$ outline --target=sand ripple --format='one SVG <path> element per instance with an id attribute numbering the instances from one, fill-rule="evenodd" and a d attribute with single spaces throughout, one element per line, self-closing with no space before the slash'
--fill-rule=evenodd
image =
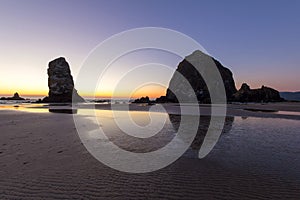
<path id="1" fill-rule="evenodd" d="M 295 133 L 291 135 L 287 131 L 285 136 L 277 137 L 278 141 L 274 143 L 265 143 L 261 141 L 258 133 L 247 132 L 247 126 L 242 125 L 246 121 L 238 120 L 234 122 L 232 131 L 224 134 L 211 154 L 202 161 L 188 154 L 184 156 L 170 166 L 155 172 L 144 174 L 129 174 L 116 171 L 100 163 L 89 154 L 81 143 L 76 132 L 71 115 L 55 114 L 41 114 L 6 112 L 0 112 L 0 126 L 1 130 L 0 137 L 0 199 L 145 199 L 296 199 L 300 197 L 300 176 L 296 169 L 286 165 L 286 163 L 293 164 L 298 167 L 300 162 L 298 158 L 300 148 L 294 145 L 300 143 L 300 134 Z M 295 122 L 284 121 L 282 131 Z M 276 154 L 276 143 L 282 143 L 280 150 L 281 154 Z M 285 145 L 290 135 L 295 141 L 290 145 Z M 256 140 L 244 140 L 249 136 L 257 137 Z M 235 149 L 241 149 L 241 154 L 237 153 Z"/>

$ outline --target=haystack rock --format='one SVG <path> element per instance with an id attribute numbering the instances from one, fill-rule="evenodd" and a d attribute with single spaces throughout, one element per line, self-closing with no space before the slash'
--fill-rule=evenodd
<path id="1" fill-rule="evenodd" d="M 195 60 L 199 63 L 204 66 L 207 60 L 213 61 L 215 65 L 218 69 L 220 73 L 224 83 L 227 100 L 231 101 L 233 94 L 237 92 L 234 81 L 232 72 L 227 68 L 225 67 L 218 61 L 212 57 L 198 50 L 185 58 L 182 62 L 180 62 L 176 70 L 178 72 L 189 82 L 192 87 L 194 91 L 186 91 L 185 85 L 180 83 L 178 76 L 175 72 L 169 84 L 169 88 L 167 90 L 166 97 L 167 101 L 172 102 L 178 102 L 173 92 L 187 97 L 192 94 L 187 94 L 190 92 L 194 92 L 196 95 L 199 102 L 204 103 L 210 103 L 210 97 L 208 89 L 206 84 L 204 80 L 200 74 L 191 63 L 186 60 Z M 172 92 L 170 88 L 175 91 Z"/>
<path id="2" fill-rule="evenodd" d="M 261 88 L 257 89 L 252 89 L 245 83 L 243 83 L 240 89 L 233 95 L 234 99 L 234 101 L 241 102 L 277 102 L 284 101 L 284 99 L 280 97 L 280 93 L 276 90 L 275 89 L 263 86 Z"/>
<path id="3" fill-rule="evenodd" d="M 62 57 L 61 57 L 49 62 L 48 69 L 48 78 L 49 96 L 43 99 L 43 102 L 50 102 L 48 103 L 54 102 L 58 103 L 69 102 L 84 102 L 84 99 L 80 96 L 78 95 L 77 91 L 74 87 L 74 83 L 73 79 L 68 62 Z"/>

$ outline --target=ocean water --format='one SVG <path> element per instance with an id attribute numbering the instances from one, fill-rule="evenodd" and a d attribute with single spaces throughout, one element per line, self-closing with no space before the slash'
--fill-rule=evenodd
<path id="1" fill-rule="evenodd" d="M 97 99 L 85 98 L 87 104 L 88 103 L 95 103 L 94 101 L 97 100 L 97 101 L 101 100 L 105 102 L 96 102 L 97 105 L 98 104 L 105 104 L 109 102 L 115 104 L 126 104 L 134 100 L 132 99 L 125 99 L 127 98 L 119 99 L 113 99 L 101 98 Z M 44 99 L 43 98 L 31 97 L 27 97 L 29 98 L 25 98 L 25 100 L 0 100 L 0 104 L 13 105 L 18 105 L 23 104 L 34 103 L 40 99 Z"/>
<path id="2" fill-rule="evenodd" d="M 29 99 L 27 100 L 17 100 L 19 101 L 13 100 L 0 100 L 0 104 L 5 104 L 10 105 L 21 104 L 32 103 L 38 100 L 36 99 Z"/>

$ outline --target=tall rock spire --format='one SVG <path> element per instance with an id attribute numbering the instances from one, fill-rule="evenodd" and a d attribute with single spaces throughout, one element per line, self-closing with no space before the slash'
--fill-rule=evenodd
<path id="1" fill-rule="evenodd" d="M 76 102 L 84 102 L 84 99 L 78 94 L 76 89 L 74 87 L 74 83 L 73 79 L 68 62 L 62 57 L 61 57 L 49 62 L 48 69 L 48 78 L 49 96 L 43 99 L 43 102 Z"/>

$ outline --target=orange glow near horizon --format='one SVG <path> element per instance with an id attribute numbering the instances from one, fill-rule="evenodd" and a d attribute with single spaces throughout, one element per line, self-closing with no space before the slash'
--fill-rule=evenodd
<path id="1" fill-rule="evenodd" d="M 142 87 L 138 89 L 132 93 L 131 98 L 136 98 L 145 97 L 147 96 L 152 99 L 157 98 L 161 96 L 165 95 L 166 91 L 166 88 L 162 86 L 158 85 L 149 85 Z"/>
<path id="2" fill-rule="evenodd" d="M 113 98 L 111 97 L 118 98 L 139 98 L 147 96 L 153 99 L 165 95 L 166 89 L 165 87 L 157 85 L 148 85 L 140 88 L 130 94 L 129 92 L 114 94 L 110 91 L 100 92 L 98 92 L 94 95 L 89 93 L 79 92 L 78 93 L 82 96 L 86 98 Z M 11 89 L 9 90 L 0 90 L 0 97 L 9 97 L 13 96 L 16 92 L 22 97 L 44 97 L 48 95 L 48 91 L 46 90 L 42 91 L 34 90 L 29 91 L 23 90 Z"/>
<path id="3" fill-rule="evenodd" d="M 157 98 L 166 94 L 166 87 L 158 85 L 145 85 L 147 86 L 143 86 L 132 92 L 131 93 L 126 91 L 122 92 L 113 93 L 112 91 L 104 91 L 98 92 L 94 95 L 96 96 L 89 94 L 85 93 L 81 93 L 79 92 L 80 95 L 87 98 L 113 98 L 134 98 L 134 99 L 143 97 L 147 96 L 152 99 L 153 99 Z"/>
<path id="4" fill-rule="evenodd" d="M 156 98 L 166 94 L 167 83 L 165 86 L 153 85 L 147 85 L 137 89 L 136 91 L 127 91 L 125 87 L 123 90 L 124 91 L 113 94 L 114 87 L 103 87 L 102 89 L 98 89 L 95 94 L 90 91 L 78 90 L 78 93 L 82 96 L 86 98 L 109 98 L 113 97 L 118 98 L 139 98 L 145 96 L 149 96 L 149 98 Z M 44 97 L 48 95 L 48 89 L 46 80 L 42 81 L 38 84 L 35 84 L 26 80 L 22 80 L 22 84 L 12 84 L 15 82 L 6 83 L 2 81 L 0 92 L 0 97 L 11 97 L 16 91 L 22 97 L 35 97 L 40 98 Z M 238 90 L 245 81 L 252 89 L 259 88 L 263 85 L 269 87 L 273 88 L 281 92 L 288 91 L 299 91 L 299 89 L 295 79 L 292 79 L 288 81 L 284 81 L 279 78 L 281 77 L 273 77 L 262 81 L 256 80 L 260 77 L 241 77 L 242 80 L 236 78 L 236 87 Z M 106 82 L 104 85 L 108 85 L 109 86 L 114 85 L 110 82 Z M 293 88 L 290 87 L 293 86 Z"/>
<path id="5" fill-rule="evenodd" d="M 106 91 L 96 92 L 95 95 L 88 93 L 78 91 L 78 93 L 82 96 L 86 98 L 113 98 L 111 97 L 118 98 L 139 98 L 147 96 L 152 99 L 157 98 L 166 94 L 166 89 L 168 88 L 158 85 L 148 85 L 142 87 L 131 93 L 127 91 L 125 91 L 121 93 L 115 94 L 114 95 L 112 91 Z M 16 92 L 22 97 L 44 97 L 48 95 L 48 90 L 27 90 L 12 88 L 10 89 L 1 89 L 0 92 L 0 97 L 9 97 L 13 96 Z M 290 91 L 288 88 L 289 85 L 283 85 L 277 82 L 273 82 L 273 84 L 269 83 L 266 82 L 265 84 L 257 83 L 248 83 L 252 89 L 259 88 L 263 85 L 269 87 L 273 88 L 279 91 Z M 236 83 L 236 87 L 238 90 L 243 82 L 243 81 L 237 81 Z"/>
<path id="6" fill-rule="evenodd" d="M 5 90 L 0 90 L 0 97 L 9 97 L 13 96 L 16 92 L 22 97 L 37 97 L 46 96 L 48 95 L 48 91 L 46 90 L 41 91 L 37 90 L 30 90 L 30 91 L 19 89 L 20 90 L 16 89 L 7 89 Z"/>

